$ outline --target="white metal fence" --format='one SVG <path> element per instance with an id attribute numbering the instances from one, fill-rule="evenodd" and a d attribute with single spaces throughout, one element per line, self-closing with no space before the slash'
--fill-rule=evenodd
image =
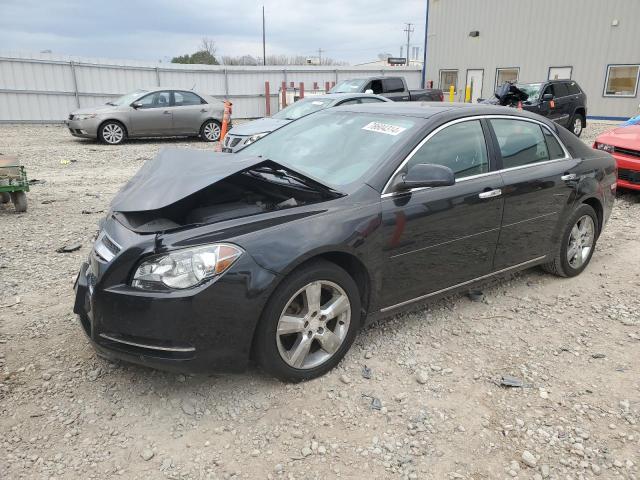
<path id="1" fill-rule="evenodd" d="M 339 82 L 345 79 L 378 75 L 395 75 L 404 76 L 410 88 L 418 88 L 421 74 L 419 69 L 399 67 L 374 68 L 368 67 L 288 66 L 217 66 L 172 64 L 56 56 L 49 54 L 20 55 L 0 53 L 0 122 L 59 122 L 65 119 L 72 110 L 104 103 L 115 97 L 138 88 L 162 86 L 168 88 L 194 89 L 218 98 L 231 100 L 234 105 L 233 116 L 237 118 L 252 118 L 264 116 L 266 108 L 265 93 L 265 81 L 270 81 L 270 103 L 272 112 L 277 111 L 278 99 L 278 90 L 282 82 L 298 84 L 303 81 L 306 89 L 312 89 L 315 81 L 323 89 L 326 82 Z"/>

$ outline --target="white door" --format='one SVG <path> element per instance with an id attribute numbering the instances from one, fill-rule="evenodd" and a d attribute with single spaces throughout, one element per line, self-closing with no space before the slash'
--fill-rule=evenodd
<path id="1" fill-rule="evenodd" d="M 557 79 L 566 80 L 571 79 L 572 67 L 549 67 L 549 74 L 548 79 L 551 80 L 559 80 Z"/>
<path id="2" fill-rule="evenodd" d="M 466 86 L 470 87 L 471 93 L 470 97 L 472 103 L 477 103 L 477 99 L 482 97 L 483 74 L 483 70 L 479 69 L 475 70 L 467 70 Z"/>

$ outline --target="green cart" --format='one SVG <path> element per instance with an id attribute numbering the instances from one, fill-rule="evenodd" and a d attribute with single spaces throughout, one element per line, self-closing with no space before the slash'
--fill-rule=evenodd
<path id="1" fill-rule="evenodd" d="M 27 201 L 26 192 L 30 190 L 25 169 L 18 161 L 15 157 L 5 156 L 0 156 L 0 203 L 4 203 L 13 202 L 14 206 L 16 212 L 25 212 L 27 209 Z"/>

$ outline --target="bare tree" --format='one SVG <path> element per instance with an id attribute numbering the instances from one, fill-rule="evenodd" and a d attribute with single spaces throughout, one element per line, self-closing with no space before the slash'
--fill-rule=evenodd
<path id="1" fill-rule="evenodd" d="M 200 50 L 201 51 L 206 51 L 210 56 L 215 57 L 217 49 L 214 40 L 211 39 L 207 37 L 203 37 L 201 41 Z"/>

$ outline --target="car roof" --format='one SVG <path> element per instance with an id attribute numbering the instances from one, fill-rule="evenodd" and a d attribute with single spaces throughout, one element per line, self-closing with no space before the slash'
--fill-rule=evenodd
<path id="1" fill-rule="evenodd" d="M 480 115 L 504 115 L 529 118 L 533 118 L 546 124 L 550 123 L 545 118 L 527 111 L 502 106 L 453 102 L 455 103 L 443 102 L 383 102 L 377 103 L 359 104 L 335 107 L 331 111 L 348 111 L 360 113 L 368 113 L 406 116 L 427 119 L 439 114 L 447 112 L 456 116 L 462 117 Z"/>
<path id="2" fill-rule="evenodd" d="M 337 100 L 340 100 L 348 98 L 359 98 L 364 97 L 383 98 L 387 101 L 386 97 L 374 94 L 360 93 L 351 93 L 345 92 L 347 93 L 329 93 L 320 95 L 316 95 L 305 97 L 305 99 L 320 98 L 329 98 Z"/>

